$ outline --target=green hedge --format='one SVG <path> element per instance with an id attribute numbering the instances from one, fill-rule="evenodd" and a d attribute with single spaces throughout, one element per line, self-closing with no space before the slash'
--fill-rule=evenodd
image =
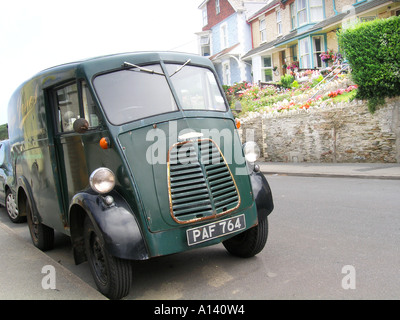
<path id="1" fill-rule="evenodd" d="M 383 103 L 386 97 L 400 96 L 400 17 L 392 17 L 387 19 L 379 19 L 368 22 L 360 23 L 348 29 L 339 32 L 339 43 L 345 54 L 352 69 L 352 74 L 353 80 L 358 86 L 357 98 L 365 100 L 368 100 L 369 110 L 373 113 L 378 105 Z"/>
<path id="2" fill-rule="evenodd" d="M 2 124 L 4 125 L 0 125 L 0 141 L 7 139 L 8 139 L 8 128 L 7 124 Z"/>

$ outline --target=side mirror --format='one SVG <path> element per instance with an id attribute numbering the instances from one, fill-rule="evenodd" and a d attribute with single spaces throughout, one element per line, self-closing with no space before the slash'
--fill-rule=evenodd
<path id="1" fill-rule="evenodd" d="M 73 124 L 73 130 L 76 132 L 81 134 L 86 132 L 89 128 L 89 124 L 87 120 L 83 118 L 81 118 L 76 120 L 75 120 Z"/>
<path id="2" fill-rule="evenodd" d="M 237 111 L 235 112 L 240 113 L 242 110 L 242 106 L 240 102 L 238 100 L 235 104 L 234 111 Z"/>

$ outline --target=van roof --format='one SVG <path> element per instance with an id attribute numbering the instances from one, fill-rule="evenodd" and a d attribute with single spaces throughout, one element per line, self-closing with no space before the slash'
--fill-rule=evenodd
<path id="1" fill-rule="evenodd" d="M 101 56 L 93 57 L 63 64 L 47 68 L 39 72 L 36 76 L 53 71 L 63 69 L 67 69 L 97 65 L 99 69 L 103 70 L 112 69 L 111 65 L 118 65 L 119 68 L 125 61 L 136 64 L 142 64 L 153 63 L 161 60 L 182 63 L 186 62 L 190 58 L 194 64 L 209 65 L 212 63 L 208 59 L 199 55 L 187 53 L 174 52 L 164 51 L 166 52 L 152 51 L 144 51 L 142 52 L 136 52 L 120 53 Z"/>

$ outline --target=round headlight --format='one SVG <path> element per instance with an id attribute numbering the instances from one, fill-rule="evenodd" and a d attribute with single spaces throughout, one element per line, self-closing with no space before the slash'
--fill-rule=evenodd
<path id="1" fill-rule="evenodd" d="M 253 163 L 259 159 L 260 155 L 260 149 L 256 143 L 252 141 L 248 141 L 250 142 L 246 142 L 243 146 L 243 149 L 245 157 L 245 158 L 249 163 Z"/>
<path id="2" fill-rule="evenodd" d="M 101 194 L 104 194 L 109 192 L 112 191 L 115 185 L 115 176 L 113 172 L 109 169 L 107 168 L 98 168 L 91 174 L 90 179 L 90 185 L 94 191 L 95 191 Z"/>

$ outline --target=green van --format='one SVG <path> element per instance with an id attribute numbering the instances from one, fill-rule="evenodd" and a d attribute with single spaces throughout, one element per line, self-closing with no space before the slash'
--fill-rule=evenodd
<path id="1" fill-rule="evenodd" d="M 20 215 L 26 216 L 34 245 L 42 250 L 50 250 L 54 245 L 54 230 L 70 236 L 76 265 L 87 260 L 99 291 L 111 299 L 118 299 L 128 295 L 132 280 L 132 260 L 143 260 L 216 244 L 222 242 L 231 254 L 242 257 L 252 257 L 262 250 L 267 240 L 268 230 L 267 216 L 273 211 L 272 194 L 267 181 L 256 165 L 248 163 L 256 160 L 257 150 L 251 142 L 242 147 L 234 119 L 217 78 L 215 69 L 209 59 L 200 56 L 169 52 L 142 52 L 105 56 L 59 66 L 44 70 L 20 86 L 11 98 L 8 111 L 9 134 L 15 181 L 14 188 Z"/>

